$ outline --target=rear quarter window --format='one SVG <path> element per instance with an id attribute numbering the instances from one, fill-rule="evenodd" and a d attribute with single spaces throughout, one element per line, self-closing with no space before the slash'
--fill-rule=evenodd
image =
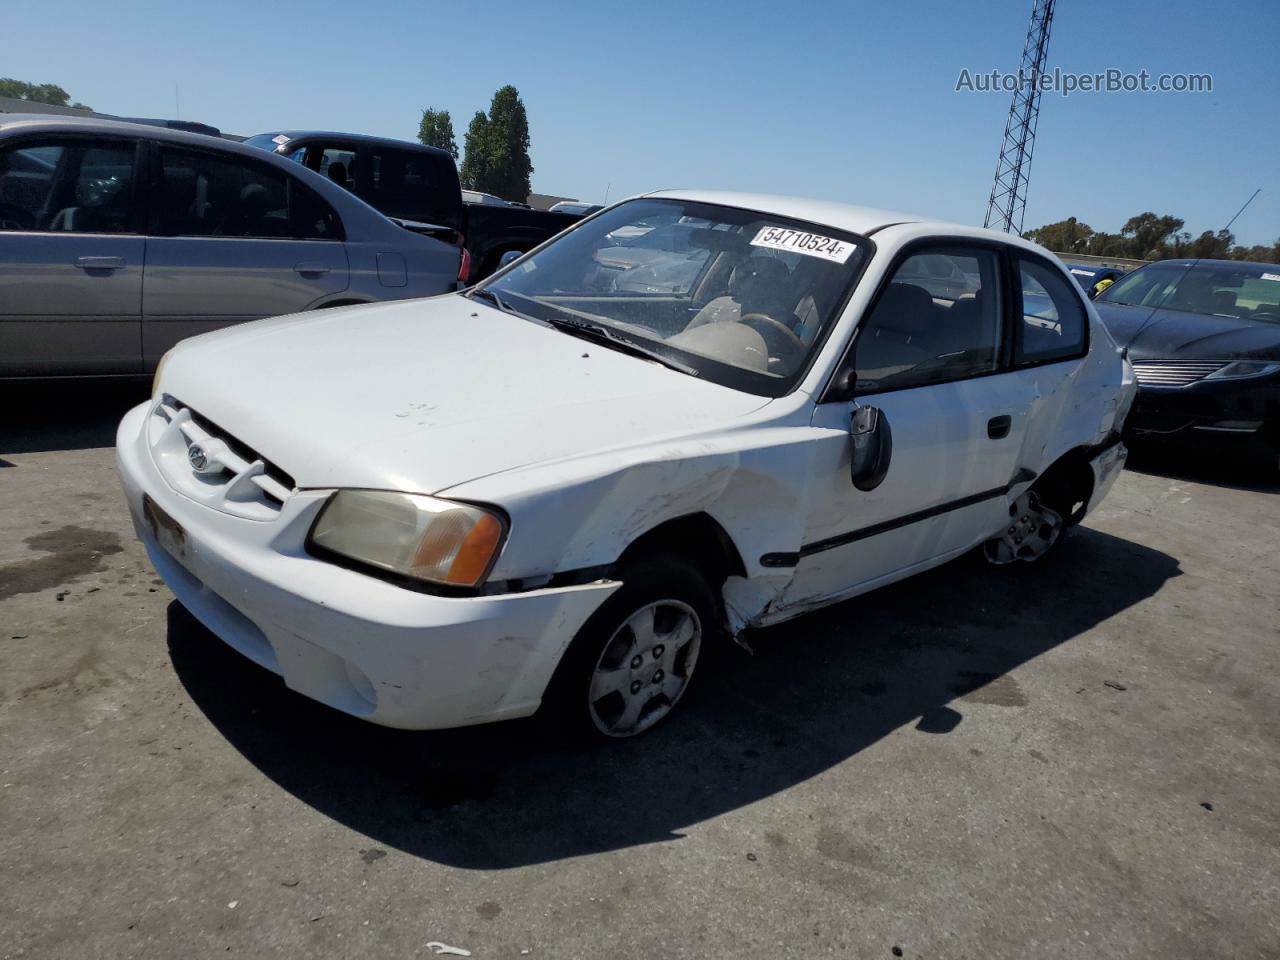
<path id="1" fill-rule="evenodd" d="M 1015 326 L 1017 333 L 1017 358 L 1020 363 L 1028 364 L 1068 359 L 1082 355 L 1087 350 L 1087 316 L 1076 285 L 1067 280 L 1060 272 L 1035 261 L 1019 258 L 1019 275 L 1021 290 L 1022 316 Z"/>

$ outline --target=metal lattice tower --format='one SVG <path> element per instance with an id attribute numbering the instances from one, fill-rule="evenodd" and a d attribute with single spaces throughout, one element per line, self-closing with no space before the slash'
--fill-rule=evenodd
<path id="1" fill-rule="evenodd" d="M 1021 59 L 1018 76 L 1019 82 L 1013 94 L 984 225 L 1020 235 L 1022 230 L 1033 149 L 1040 108 L 1040 78 L 1045 66 L 1052 19 L 1056 0 L 1035 0 Z"/>

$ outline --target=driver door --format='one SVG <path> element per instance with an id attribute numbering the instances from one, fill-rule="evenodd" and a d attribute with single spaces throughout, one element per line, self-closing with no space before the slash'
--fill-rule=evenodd
<path id="1" fill-rule="evenodd" d="M 823 432 L 816 454 L 812 507 L 796 572 L 783 600 L 788 604 L 810 602 L 860 592 L 940 562 L 981 542 L 1002 524 L 1006 490 L 1018 467 L 1019 453 L 1031 402 L 1029 385 L 1008 372 L 1003 359 L 1007 325 L 1001 289 L 1002 256 L 996 249 L 951 245 L 914 250 L 895 269 L 860 323 L 853 346 L 841 369 L 853 392 L 816 406 L 812 424 Z M 860 489 L 851 481 L 850 419 L 858 406 L 875 406 L 892 439 L 887 471 L 874 489 Z M 920 256 L 946 257 L 966 279 L 964 290 L 948 291 L 955 299 L 933 295 L 914 279 L 925 274 Z"/>

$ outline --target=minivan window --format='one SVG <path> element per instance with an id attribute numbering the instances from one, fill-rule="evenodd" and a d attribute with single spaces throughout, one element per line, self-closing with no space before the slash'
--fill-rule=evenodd
<path id="1" fill-rule="evenodd" d="M 135 146 L 130 142 L 89 144 L 71 141 L 64 143 L 25 144 L 0 151 L 0 231 L 36 231 L 116 234 L 134 231 L 133 189 Z"/>
<path id="2" fill-rule="evenodd" d="M 333 209 L 312 191 L 280 171 L 241 159 L 162 145 L 161 152 L 162 189 L 159 204 L 159 231 L 161 235 L 322 240 L 341 240 L 341 223 Z"/>

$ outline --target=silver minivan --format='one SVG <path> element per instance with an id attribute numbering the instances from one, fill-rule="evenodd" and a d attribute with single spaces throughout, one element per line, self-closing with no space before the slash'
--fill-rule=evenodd
<path id="1" fill-rule="evenodd" d="M 122 376 L 146 374 L 175 342 L 231 323 L 325 307 L 428 296 L 456 289 L 462 252 L 449 238 L 411 233 L 321 175 L 283 158 L 211 136 L 110 120 L 17 114 L 0 116 L 0 379 L 60 376 Z"/>

